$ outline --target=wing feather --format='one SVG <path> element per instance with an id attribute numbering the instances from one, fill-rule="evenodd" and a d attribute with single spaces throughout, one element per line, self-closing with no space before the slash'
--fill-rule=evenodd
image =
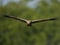
<path id="1" fill-rule="evenodd" d="M 12 18 L 18 20 L 26 23 L 27 21 L 28 20 L 24 19 L 13 16 L 4 15 L 4 17 Z"/>
<path id="2" fill-rule="evenodd" d="M 49 21 L 56 20 L 58 18 L 47 18 L 45 19 L 33 20 L 32 23 L 42 22 Z"/>

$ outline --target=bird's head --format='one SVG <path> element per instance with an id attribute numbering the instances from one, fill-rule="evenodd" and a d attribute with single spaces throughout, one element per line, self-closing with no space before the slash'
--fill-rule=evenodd
<path id="1" fill-rule="evenodd" d="M 31 26 L 31 21 L 29 21 L 31 20 L 27 21 L 27 25 L 30 26 Z"/>
<path id="2" fill-rule="evenodd" d="M 32 21 L 27 21 L 27 24 L 30 24 L 31 22 Z"/>

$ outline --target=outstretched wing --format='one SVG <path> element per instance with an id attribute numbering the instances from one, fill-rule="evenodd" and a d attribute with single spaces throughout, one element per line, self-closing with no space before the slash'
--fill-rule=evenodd
<path id="1" fill-rule="evenodd" d="M 49 21 L 56 20 L 58 18 L 47 18 L 45 19 L 33 20 L 32 23 L 42 22 Z"/>
<path id="2" fill-rule="evenodd" d="M 26 23 L 27 21 L 27 20 L 20 18 L 14 16 L 2 15 L 5 17 L 11 18 L 21 21 Z"/>

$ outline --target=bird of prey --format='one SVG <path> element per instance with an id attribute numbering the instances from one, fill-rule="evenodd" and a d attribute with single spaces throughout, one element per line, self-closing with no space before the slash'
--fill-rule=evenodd
<path id="1" fill-rule="evenodd" d="M 32 20 L 28 20 L 21 18 L 19 18 L 14 16 L 4 15 L 4 17 L 10 18 L 18 20 L 22 22 L 24 22 L 28 25 L 26 26 L 32 26 L 32 24 L 40 22 L 50 21 L 58 19 L 56 18 L 48 18 L 44 19 Z"/>

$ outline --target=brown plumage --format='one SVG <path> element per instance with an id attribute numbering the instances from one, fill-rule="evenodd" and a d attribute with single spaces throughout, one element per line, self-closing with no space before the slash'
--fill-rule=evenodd
<path id="1" fill-rule="evenodd" d="M 24 22 L 29 26 L 30 26 L 35 23 L 48 21 L 56 20 L 58 18 L 48 18 L 44 19 L 32 20 L 28 20 L 21 18 L 16 17 L 12 16 L 4 15 L 4 17 L 12 18 L 18 20 L 22 22 Z"/>

